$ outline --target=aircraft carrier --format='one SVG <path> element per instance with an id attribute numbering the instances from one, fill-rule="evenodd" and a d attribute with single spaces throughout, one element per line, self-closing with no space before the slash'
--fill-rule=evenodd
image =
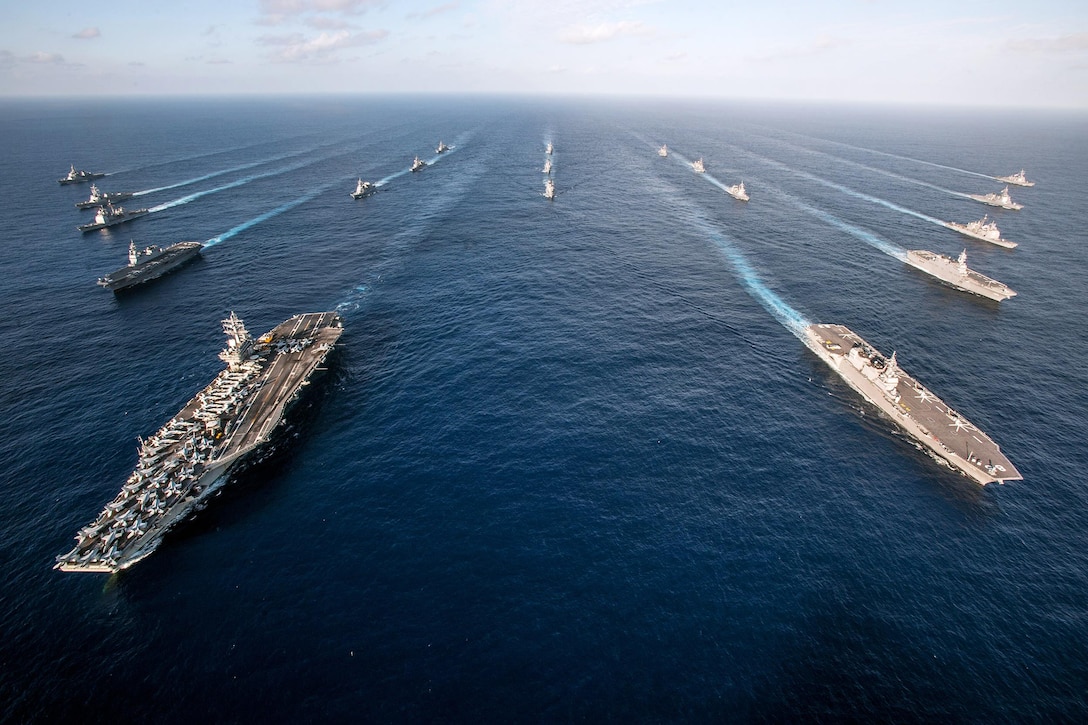
<path id="1" fill-rule="evenodd" d="M 938 397 L 898 367 L 895 354 L 886 358 L 859 336 L 843 325 L 831 324 L 813 324 L 805 329 L 806 344 L 851 387 L 939 458 L 981 485 L 1023 479 L 1012 462 L 1002 454 L 996 443 Z"/>
<path id="2" fill-rule="evenodd" d="M 998 302 L 1016 296 L 1016 292 L 1003 283 L 967 267 L 966 249 L 955 259 L 926 250 L 908 250 L 906 258 L 907 264 L 940 280 L 957 289 L 987 298 Z"/>
<path id="3" fill-rule="evenodd" d="M 255 341 L 234 312 L 222 323 L 228 346 L 218 355 L 228 366 L 156 433 L 140 443 L 138 465 L 113 501 L 89 524 L 76 533 L 76 547 L 57 558 L 55 568 L 64 571 L 112 573 L 125 569 L 153 553 L 166 532 L 198 507 L 227 481 L 231 472 L 271 439 L 288 409 L 330 353 L 342 333 L 342 320 L 334 311 L 295 315 Z"/>
<path id="4" fill-rule="evenodd" d="M 199 242 L 189 241 L 176 243 L 164 249 L 156 245 L 152 245 L 140 250 L 136 248 L 134 242 L 130 242 L 128 265 L 96 280 L 99 285 L 116 292 L 157 278 L 175 269 L 199 254 L 204 245 Z"/>

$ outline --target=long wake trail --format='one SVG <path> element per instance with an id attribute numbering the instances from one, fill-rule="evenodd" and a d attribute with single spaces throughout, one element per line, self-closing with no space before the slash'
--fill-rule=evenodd
<path id="1" fill-rule="evenodd" d="M 807 148 L 778 139 L 772 139 L 777 142 L 802 152 L 826 157 L 849 165 L 910 183 L 929 188 L 961 198 L 971 198 L 969 194 L 952 190 L 927 182 L 912 178 L 887 170 L 873 167 L 817 150 Z"/>
<path id="2" fill-rule="evenodd" d="M 305 195 L 296 198 L 256 217 L 237 225 L 229 230 L 206 241 L 205 248 L 212 247 L 235 236 L 248 229 L 294 208 L 341 184 L 350 179 L 352 175 L 348 175 L 336 179 L 320 186 Z"/>
<path id="3" fill-rule="evenodd" d="M 799 134 L 787 131 L 785 132 L 799 137 L 835 145 L 868 153 L 911 162 L 991 180 L 998 181 L 996 176 L 985 174 L 978 172 L 906 156 L 853 145 L 842 142 Z"/>
<path id="4" fill-rule="evenodd" d="M 454 153 L 466 142 L 460 139 L 446 151 L 440 154 L 437 154 L 430 160 L 426 162 L 426 166 L 430 167 L 438 163 L 441 159 Z M 397 171 L 375 182 L 375 186 L 380 187 L 384 186 L 390 182 L 411 172 L 411 166 Z"/>

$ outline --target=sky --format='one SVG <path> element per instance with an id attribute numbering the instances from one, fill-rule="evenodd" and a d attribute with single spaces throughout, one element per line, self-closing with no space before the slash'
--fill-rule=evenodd
<path id="1" fill-rule="evenodd" d="M 1088 3 L 1084 0 L 899 0 L 748 0 L 184 0 L 109 0 L 105 2 L 0 0 L 0 96 L 61 96 L 220 95 L 310 93 L 510 93 L 536 95 L 603 95 L 920 104 L 1022 108 L 1088 108 Z"/>

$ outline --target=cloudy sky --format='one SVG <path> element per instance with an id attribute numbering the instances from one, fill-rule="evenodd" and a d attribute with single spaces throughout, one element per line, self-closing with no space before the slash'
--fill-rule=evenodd
<path id="1" fill-rule="evenodd" d="M 0 95 L 105 95 L 335 92 L 484 92 L 544 94 L 609 94 L 1088 108 L 1088 3 L 1084 0 L 913 0 L 909 2 L 882 0 L 472 0 L 193 0 L 7 1 L 0 30 Z"/>

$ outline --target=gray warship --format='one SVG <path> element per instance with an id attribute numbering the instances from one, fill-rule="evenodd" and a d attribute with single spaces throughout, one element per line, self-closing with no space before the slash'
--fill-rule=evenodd
<path id="1" fill-rule="evenodd" d="M 967 196 L 972 199 L 983 203 L 989 205 L 1011 210 L 1019 210 L 1023 208 L 1022 204 L 1017 203 L 1012 200 L 1007 186 L 1000 192 L 994 192 L 983 195 L 973 194 Z"/>
<path id="2" fill-rule="evenodd" d="M 96 172 L 90 172 L 83 170 L 76 170 L 72 164 L 70 170 L 66 176 L 58 180 L 58 184 L 66 185 L 82 183 L 105 177 L 106 173 Z"/>
<path id="3" fill-rule="evenodd" d="M 1009 249 L 1017 247 L 1017 243 L 1002 238 L 996 222 L 988 220 L 988 216 L 984 215 L 983 219 L 962 224 L 951 222 L 944 222 L 945 226 L 966 236 L 982 241 L 988 242 Z"/>
<path id="4" fill-rule="evenodd" d="M 156 245 L 151 245 L 139 250 L 134 242 L 130 242 L 128 265 L 98 279 L 98 284 L 112 291 L 117 291 L 155 279 L 175 269 L 198 255 L 203 247 L 200 242 L 187 241 L 174 244 L 164 249 Z"/>
<path id="5" fill-rule="evenodd" d="M 955 259 L 926 250 L 908 250 L 906 258 L 907 264 L 943 281 L 954 288 L 984 297 L 999 302 L 1017 295 L 1017 293 L 1004 284 L 967 267 L 966 249 Z"/>
<path id="6" fill-rule="evenodd" d="M 355 190 L 350 195 L 352 198 L 358 200 L 370 196 L 378 191 L 377 185 L 371 182 L 365 182 L 359 177 Z"/>
<path id="7" fill-rule="evenodd" d="M 427 167 L 429 165 L 420 159 L 418 155 L 415 156 L 411 166 L 411 172 L 417 172 Z"/>
<path id="8" fill-rule="evenodd" d="M 145 215 L 150 212 L 147 208 L 128 211 L 121 207 L 109 203 L 99 207 L 92 223 L 77 226 L 78 230 L 84 233 L 120 224 Z"/>
<path id="9" fill-rule="evenodd" d="M 889 359 L 885 357 L 849 328 L 835 324 L 814 324 L 805 328 L 805 344 L 852 388 L 937 457 L 980 485 L 1023 478 L 993 440 L 899 367 L 894 353 Z"/>
<path id="10" fill-rule="evenodd" d="M 140 443 L 137 465 L 116 496 L 91 523 L 78 531 L 74 549 L 58 557 L 54 568 L 62 571 L 112 573 L 128 568 L 157 550 L 165 533 L 195 510 L 204 507 L 207 498 L 228 482 L 230 474 L 270 442 L 288 410 L 333 349 L 343 330 L 341 318 L 334 311 L 295 315 L 254 341 L 234 312 L 222 322 L 228 346 L 218 355 L 228 366 L 156 433 Z"/>
<path id="11" fill-rule="evenodd" d="M 101 192 L 97 185 L 92 183 L 90 190 L 90 194 L 89 199 L 75 203 L 75 207 L 79 209 L 87 209 L 105 205 L 123 202 L 133 198 L 135 194 L 130 192 L 115 192 L 111 193 Z"/>

